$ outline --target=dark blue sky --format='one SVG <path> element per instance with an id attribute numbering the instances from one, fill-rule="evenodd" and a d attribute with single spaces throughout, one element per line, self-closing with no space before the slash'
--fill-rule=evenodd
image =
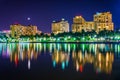
<path id="1" fill-rule="evenodd" d="M 51 32 L 51 24 L 53 20 L 60 20 L 61 18 L 65 18 L 70 24 L 71 27 L 73 17 L 77 15 L 81 15 L 88 21 L 92 21 L 93 19 L 93 14 L 95 14 L 97 12 L 103 12 L 110 11 L 113 15 L 113 21 L 115 25 L 115 29 L 120 28 L 120 0 L 42 0 L 44 1 L 38 0 L 0 0 L 0 30 L 9 29 L 10 29 L 10 24 L 17 23 L 19 23 L 23 25 L 28 25 L 30 24 L 37 25 L 39 30 L 42 30 L 44 32 Z M 27 19 L 29 16 L 31 19 L 29 22 Z"/>

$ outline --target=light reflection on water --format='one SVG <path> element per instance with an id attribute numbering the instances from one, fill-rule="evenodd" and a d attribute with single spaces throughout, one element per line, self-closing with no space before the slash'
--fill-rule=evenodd
<path id="1" fill-rule="evenodd" d="M 18 65 L 19 61 L 23 61 L 27 59 L 28 61 L 28 69 L 30 69 L 32 64 L 31 65 L 31 60 L 37 60 L 41 54 L 45 54 L 45 53 L 50 55 L 52 60 L 52 64 L 54 68 L 58 65 L 61 66 L 61 69 L 66 69 L 69 65 L 70 60 L 72 61 L 74 68 L 77 71 L 83 72 L 84 71 L 84 67 L 86 64 L 90 64 L 93 65 L 95 72 L 98 73 L 102 72 L 107 73 L 107 74 L 112 72 L 112 67 L 114 60 L 114 56 L 117 60 L 118 59 L 120 58 L 120 45 L 118 44 L 79 44 L 67 43 L 69 44 L 63 43 L 10 43 L 8 44 L 4 43 L 0 43 L 0 56 L 6 58 L 10 59 L 10 62 L 14 62 L 16 66 Z"/>

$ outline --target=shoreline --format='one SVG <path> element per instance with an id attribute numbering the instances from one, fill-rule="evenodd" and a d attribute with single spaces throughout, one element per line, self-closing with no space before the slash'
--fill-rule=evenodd
<path id="1" fill-rule="evenodd" d="M 37 42 L 0 42 L 1 43 L 105 43 L 103 44 L 112 43 L 120 43 L 120 41 L 93 41 L 95 42 L 91 41 L 86 41 L 74 42 L 39 42 L 35 41 Z"/>

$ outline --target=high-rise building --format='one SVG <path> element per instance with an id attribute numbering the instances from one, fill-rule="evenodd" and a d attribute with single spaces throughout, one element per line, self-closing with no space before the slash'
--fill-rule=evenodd
<path id="1" fill-rule="evenodd" d="M 108 30 L 114 30 L 114 25 L 112 21 L 112 14 L 109 12 L 104 12 L 102 13 L 97 13 L 94 15 L 95 29 L 97 32 L 98 32 L 105 29 Z"/>
<path id="2" fill-rule="evenodd" d="M 87 21 L 81 16 L 76 16 L 73 18 L 72 31 L 73 32 L 81 32 L 82 30 L 86 31 L 90 31 L 95 30 L 97 32 L 98 32 L 105 29 L 108 30 L 114 30 L 114 25 L 112 21 L 112 14 L 109 12 L 105 12 L 101 13 L 98 13 L 94 15 L 94 21 Z"/>
<path id="3" fill-rule="evenodd" d="M 10 26 L 11 32 L 11 36 L 14 38 L 18 38 L 22 35 L 26 35 L 30 36 L 31 35 L 35 35 L 37 32 L 37 26 L 33 26 L 31 25 L 27 26 L 23 26 L 19 24 L 14 24 L 16 25 L 12 25 Z"/>
<path id="4" fill-rule="evenodd" d="M 86 31 L 90 31 L 94 29 L 94 22 L 91 21 L 91 22 L 84 21 L 86 20 L 81 16 L 76 16 L 73 18 L 72 31 L 73 32 L 81 32 L 82 30 Z"/>
<path id="5" fill-rule="evenodd" d="M 58 22 L 54 21 L 52 23 L 52 33 L 56 34 L 65 32 L 69 32 L 69 24 L 67 20 L 66 22 L 63 18 L 61 21 L 56 21 Z"/>
<path id="6" fill-rule="evenodd" d="M 82 16 L 76 16 L 73 18 L 72 31 L 73 32 L 81 32 L 82 30 L 83 28 L 84 30 L 84 26 L 85 22 L 86 22 Z"/>

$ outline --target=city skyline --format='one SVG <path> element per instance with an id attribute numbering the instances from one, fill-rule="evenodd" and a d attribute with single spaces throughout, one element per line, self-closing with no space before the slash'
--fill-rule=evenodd
<path id="1" fill-rule="evenodd" d="M 1 79 L 8 80 L 22 80 L 37 79 L 42 80 L 40 79 L 47 80 L 85 80 L 119 80 L 120 68 L 120 10 L 120 0 L 0 0 L 0 69 Z"/>
<path id="2" fill-rule="evenodd" d="M 0 1 L 0 8 L 1 12 L 0 19 L 0 30 L 6 30 L 10 29 L 10 25 L 16 23 L 22 24 L 24 25 L 28 25 L 30 24 L 38 26 L 38 29 L 44 32 L 51 32 L 51 24 L 53 20 L 60 20 L 61 18 L 65 18 L 70 24 L 70 32 L 71 30 L 71 26 L 73 22 L 72 21 L 73 17 L 79 15 L 83 16 L 87 21 L 93 21 L 93 16 L 91 16 L 97 13 L 95 12 L 105 12 L 110 11 L 113 15 L 113 20 L 115 27 L 115 29 L 118 29 L 120 25 L 119 22 L 120 24 L 119 14 L 120 12 L 118 8 L 120 3 L 120 1 L 117 0 L 115 1 L 112 0 L 108 2 L 109 1 L 101 0 L 91 0 L 93 1 L 85 0 L 74 0 L 76 1 L 70 0 L 60 0 L 44 1 L 30 0 L 32 1 L 24 0 L 19 1 L 11 0 L 12 1 L 7 0 L 4 0 Z"/>

